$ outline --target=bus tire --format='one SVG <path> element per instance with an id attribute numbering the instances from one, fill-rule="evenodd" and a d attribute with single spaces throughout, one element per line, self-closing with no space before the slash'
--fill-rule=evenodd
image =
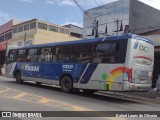
<path id="1" fill-rule="evenodd" d="M 60 87 L 61 85 L 61 90 L 66 93 L 71 93 L 73 88 L 73 83 L 72 79 L 68 76 L 64 76 L 61 80 Z"/>
<path id="2" fill-rule="evenodd" d="M 86 94 L 93 94 L 98 91 L 95 90 L 83 89 L 83 92 Z"/>
<path id="3" fill-rule="evenodd" d="M 17 83 L 21 84 L 23 81 L 21 78 L 21 73 L 19 72 L 17 72 L 15 78 Z"/>

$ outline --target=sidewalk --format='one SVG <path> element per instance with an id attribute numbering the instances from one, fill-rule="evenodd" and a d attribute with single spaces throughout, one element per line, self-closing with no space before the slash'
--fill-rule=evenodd
<path id="1" fill-rule="evenodd" d="M 137 101 L 146 102 L 156 103 L 160 104 L 160 99 L 156 99 L 158 96 L 155 90 L 153 89 L 152 89 L 147 92 L 100 92 L 100 93 L 108 95 L 114 97 L 124 98 L 125 100 L 125 98 L 128 99 Z"/>

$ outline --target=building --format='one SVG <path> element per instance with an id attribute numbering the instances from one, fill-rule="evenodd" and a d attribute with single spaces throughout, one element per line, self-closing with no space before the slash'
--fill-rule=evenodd
<path id="1" fill-rule="evenodd" d="M 137 0 L 117 0 L 117 1 L 107 4 L 94 8 L 87 10 L 84 13 L 84 21 L 83 25 L 84 29 L 83 32 L 83 36 L 84 38 L 95 37 L 96 33 L 95 35 L 96 31 L 99 35 L 105 36 L 103 35 L 111 35 L 122 34 L 130 31 L 130 33 L 138 34 L 150 31 L 157 29 L 157 26 L 160 26 L 160 11 Z M 148 27 L 148 29 L 142 29 L 145 28 Z"/>
<path id="2" fill-rule="evenodd" d="M 12 45 L 22 46 L 28 44 L 41 44 L 45 43 L 60 42 L 74 40 L 80 39 L 76 37 L 70 35 L 70 29 L 68 28 L 57 25 L 47 22 L 36 19 L 32 19 L 32 20 L 27 21 L 13 26 L 13 32 Z"/>
<path id="3" fill-rule="evenodd" d="M 8 21 L 8 22 L 0 26 L 0 65 L 3 65 L 4 63 L 6 48 L 9 43 L 10 44 L 12 37 L 12 26 L 17 24 L 21 22 L 21 21 L 13 19 L 13 20 Z"/>
<path id="4" fill-rule="evenodd" d="M 80 38 L 82 38 L 83 30 L 83 28 L 70 24 L 62 26 L 70 29 L 70 35 L 73 36 Z"/>
<path id="5" fill-rule="evenodd" d="M 144 36 L 152 40 L 153 42 L 154 40 L 155 46 L 160 45 L 160 29 L 156 29 L 158 30 L 148 31 L 150 32 L 141 33 L 140 35 Z"/>

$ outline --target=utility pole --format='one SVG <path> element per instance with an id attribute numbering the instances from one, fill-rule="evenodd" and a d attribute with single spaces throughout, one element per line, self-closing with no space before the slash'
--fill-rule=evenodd
<path id="1" fill-rule="evenodd" d="M 116 31 L 113 31 L 117 33 L 117 36 L 119 31 L 123 31 L 123 29 L 122 21 L 121 19 L 120 21 L 118 17 L 116 21 L 115 19 L 116 27 Z M 121 25 L 119 30 L 118 27 L 119 29 L 119 22 L 121 21 Z"/>
<path id="2" fill-rule="evenodd" d="M 98 21 L 95 17 L 93 24 L 93 29 L 95 37 L 96 38 L 98 38 L 99 37 L 98 32 Z"/>
<path id="3" fill-rule="evenodd" d="M 117 17 L 117 20 L 115 20 L 117 27 L 116 31 L 118 36 L 118 31 L 119 19 Z"/>
<path id="4" fill-rule="evenodd" d="M 96 20 L 96 24 L 95 31 L 95 38 L 98 38 L 99 37 L 98 30 L 98 20 Z"/>
<path id="5" fill-rule="evenodd" d="M 26 44 L 26 38 L 27 36 L 25 31 L 24 40 L 24 47 Z"/>
<path id="6" fill-rule="evenodd" d="M 95 18 L 93 22 L 93 26 L 91 35 L 86 35 L 89 36 L 95 36 L 93 37 L 97 38 L 99 37 L 98 28 L 98 24 L 99 26 L 98 21 L 96 18 Z"/>

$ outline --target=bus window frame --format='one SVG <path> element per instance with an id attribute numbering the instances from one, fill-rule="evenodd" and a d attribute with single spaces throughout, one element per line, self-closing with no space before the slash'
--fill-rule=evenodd
<path id="1" fill-rule="evenodd" d="M 10 49 L 8 52 L 8 56 L 6 56 L 6 60 L 7 58 L 6 63 L 7 64 L 12 63 L 12 62 L 16 62 L 18 50 L 16 49 Z M 10 60 L 8 62 L 8 58 L 9 60 L 10 58 L 10 54 L 12 50 L 13 50 L 17 51 L 15 53 L 15 58 L 14 56 L 12 61 Z"/>
<path id="2" fill-rule="evenodd" d="M 93 49 L 92 47 L 93 60 L 93 63 L 95 63 L 99 64 L 97 63 L 113 64 L 125 63 L 126 55 L 127 51 L 128 39 L 123 39 L 125 40 L 110 40 L 102 42 L 96 42 L 92 44 Z M 112 43 L 110 44 L 115 43 L 116 43 L 116 47 L 115 52 L 116 55 L 114 55 L 115 57 L 115 61 L 111 62 L 99 62 L 101 61 L 99 57 L 99 61 L 98 59 L 97 62 L 94 61 L 95 52 L 94 47 L 95 44 L 97 46 L 99 44 L 107 44 L 108 43 Z M 122 63 L 121 60 L 119 59 L 120 57 L 119 56 L 121 55 L 119 54 L 123 54 L 121 53 L 125 54 L 123 57 Z M 124 45 L 123 43 L 122 45 L 122 41 L 124 43 L 125 41 L 125 49 L 126 50 L 122 49 Z M 125 53 L 122 52 L 126 51 L 125 52 Z"/>
<path id="3" fill-rule="evenodd" d="M 28 49 L 27 60 L 29 62 L 38 62 L 39 54 L 39 48 L 30 48 L 32 49 Z M 36 61 L 31 61 L 30 58 L 32 56 L 33 57 L 34 56 L 35 58 L 35 53 L 34 55 L 29 55 L 29 51 L 32 50 L 35 49 L 37 50 L 37 55 L 36 53 L 37 56 Z"/>
<path id="4" fill-rule="evenodd" d="M 51 62 L 53 57 L 52 48 L 52 46 L 44 46 L 46 47 L 41 47 L 37 48 L 38 50 L 38 61 L 37 62 L 45 62 L 43 63 L 47 62 Z M 46 54 L 44 59 L 43 57 L 44 60 L 45 59 L 44 61 L 39 59 L 41 59 L 43 58 L 40 58 L 41 57 L 42 49 L 51 49 L 49 53 L 51 54 L 48 54 L 52 57 L 49 59 L 47 57 L 48 61 L 46 61 L 46 56 L 47 56 Z"/>
<path id="5" fill-rule="evenodd" d="M 20 62 L 27 62 L 28 50 L 29 49 L 26 48 L 22 49 L 17 49 L 17 60 L 15 61 Z M 21 50 L 25 50 L 25 53 L 20 55 L 22 56 L 20 59 L 19 56 L 20 56 L 19 51 Z"/>
<path id="6" fill-rule="evenodd" d="M 82 44 L 74 44 L 70 46 L 72 46 L 70 55 L 71 59 L 71 62 L 80 63 L 92 63 L 92 44 L 86 43 Z M 74 51 L 73 47 L 78 48 L 80 46 L 85 46 L 83 45 L 89 46 L 89 51 L 83 51 L 85 52 L 80 51 L 76 52 L 71 52 Z M 86 55 L 88 56 L 83 56 Z"/>
<path id="7" fill-rule="evenodd" d="M 67 62 L 72 62 L 70 61 L 71 55 L 71 48 L 72 50 L 71 45 L 61 45 L 63 46 L 58 46 L 54 47 L 56 48 L 56 62 L 62 63 Z M 61 54 L 60 50 L 60 47 L 68 47 L 69 49 L 68 53 L 62 52 Z M 60 54 L 61 55 L 66 56 L 66 59 L 62 58 L 64 59 L 59 59 Z"/>

